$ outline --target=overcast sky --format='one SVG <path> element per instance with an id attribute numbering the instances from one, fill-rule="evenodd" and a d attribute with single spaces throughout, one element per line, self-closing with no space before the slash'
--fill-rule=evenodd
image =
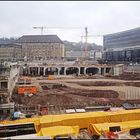
<path id="1" fill-rule="evenodd" d="M 0 1 L 0 37 L 19 37 L 23 35 L 40 34 L 40 29 L 33 29 L 33 26 L 38 26 L 55 27 L 53 28 L 60 27 L 65 27 L 65 29 L 53 29 L 49 28 L 44 29 L 43 34 L 56 34 L 63 40 L 75 41 L 77 42 L 81 41 L 81 36 L 84 35 L 84 28 L 88 26 L 88 35 L 101 35 L 100 37 L 89 37 L 87 42 L 94 42 L 98 44 L 102 44 L 102 35 L 112 33 L 139 27 L 140 25 L 140 2 L 138 1 L 133 2 L 131 1 L 100 1 L 99 2 L 95 1 L 76 1 L 78 2 L 70 1 L 57 1 L 59 2 L 51 1 L 43 1 L 39 2 L 35 1 L 26 2 L 26 1 L 21 2 L 15 1 L 7 2 L 9 1 Z"/>

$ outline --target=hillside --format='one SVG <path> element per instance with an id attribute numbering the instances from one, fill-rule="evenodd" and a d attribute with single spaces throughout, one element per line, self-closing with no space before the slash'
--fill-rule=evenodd
<path id="1" fill-rule="evenodd" d="M 65 50 L 68 51 L 72 51 L 70 50 L 77 51 L 84 50 L 85 44 L 86 43 L 79 42 L 77 43 L 75 42 L 63 41 L 65 46 Z M 102 46 L 101 45 L 97 45 L 94 43 L 87 43 L 87 49 L 88 51 L 93 50 L 102 50 Z"/>
<path id="2" fill-rule="evenodd" d="M 9 44 L 13 43 L 16 39 L 17 38 L 10 37 L 12 38 L 0 38 L 0 44 Z"/>

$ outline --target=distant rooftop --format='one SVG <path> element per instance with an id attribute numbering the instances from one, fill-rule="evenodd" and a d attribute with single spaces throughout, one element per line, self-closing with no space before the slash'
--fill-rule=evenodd
<path id="1" fill-rule="evenodd" d="M 11 38 L 12 39 L 6 38 L 0 38 L 0 44 L 11 44 L 15 41 L 14 37 L 13 39 Z"/>
<path id="2" fill-rule="evenodd" d="M 129 29 L 129 30 L 122 31 L 115 33 L 107 34 L 103 36 L 109 36 L 107 37 L 114 35 L 118 36 L 117 35 L 119 36 L 121 34 L 126 34 L 130 33 L 131 34 L 137 32 L 135 31 L 140 32 L 140 27 L 136 27 L 138 28 Z"/>
<path id="3" fill-rule="evenodd" d="M 63 43 L 57 35 L 25 35 L 21 37 L 14 42 L 18 43 Z"/>

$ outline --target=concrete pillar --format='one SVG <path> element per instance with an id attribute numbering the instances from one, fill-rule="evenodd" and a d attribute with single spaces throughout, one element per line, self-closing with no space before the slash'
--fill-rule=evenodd
<path id="1" fill-rule="evenodd" d="M 101 74 L 101 68 L 97 68 L 99 69 L 98 74 L 102 75 Z"/>
<path id="2" fill-rule="evenodd" d="M 58 75 L 60 75 L 60 68 L 56 68 L 58 69 Z"/>
<path id="3" fill-rule="evenodd" d="M 78 75 L 80 75 L 80 67 L 78 67 Z"/>
<path id="4" fill-rule="evenodd" d="M 29 75 L 30 73 L 30 69 L 28 68 L 26 68 L 26 75 Z"/>
<path id="5" fill-rule="evenodd" d="M 23 68 L 23 75 L 27 74 L 25 72 L 25 68 Z"/>
<path id="6" fill-rule="evenodd" d="M 27 67 L 28 75 L 30 75 L 30 67 Z"/>
<path id="7" fill-rule="evenodd" d="M 119 67 L 115 66 L 117 67 L 114 67 L 114 75 L 119 75 Z"/>
<path id="8" fill-rule="evenodd" d="M 43 68 L 43 72 L 44 74 L 43 75 L 45 76 L 45 73 L 46 67 Z"/>
<path id="9" fill-rule="evenodd" d="M 38 67 L 38 75 L 40 75 L 40 67 Z"/>
<path id="10" fill-rule="evenodd" d="M 111 67 L 110 74 L 114 75 L 113 74 L 113 67 Z"/>
<path id="11" fill-rule="evenodd" d="M 84 75 L 86 75 L 86 73 L 87 67 L 84 67 Z"/>
<path id="12" fill-rule="evenodd" d="M 68 68 L 64 67 L 64 75 L 66 75 L 66 69 Z"/>

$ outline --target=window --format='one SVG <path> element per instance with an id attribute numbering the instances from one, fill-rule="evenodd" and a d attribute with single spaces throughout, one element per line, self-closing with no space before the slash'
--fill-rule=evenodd
<path id="1" fill-rule="evenodd" d="M 7 89 L 8 87 L 8 83 L 6 82 L 1 82 L 1 89 Z"/>

